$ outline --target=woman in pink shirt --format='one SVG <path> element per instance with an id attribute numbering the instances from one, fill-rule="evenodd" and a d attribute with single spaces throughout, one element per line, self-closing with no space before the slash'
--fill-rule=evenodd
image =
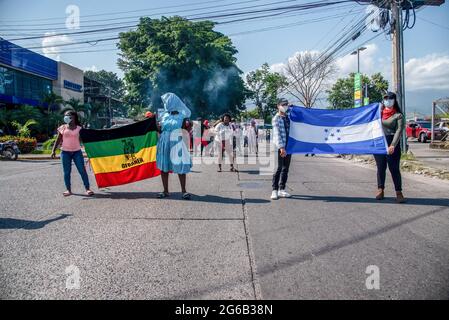
<path id="1" fill-rule="evenodd" d="M 65 124 L 60 126 L 57 130 L 58 131 L 58 135 L 52 151 L 51 157 L 55 159 L 55 152 L 57 147 L 62 143 L 61 150 L 61 157 L 64 175 L 64 181 L 67 189 L 63 194 L 64 196 L 68 196 L 72 195 L 71 188 L 71 177 L 72 159 L 81 177 L 86 190 L 86 195 L 90 196 L 94 194 L 90 189 L 88 177 L 84 164 L 84 158 L 81 149 L 79 132 L 82 128 L 79 120 L 78 115 L 75 111 L 70 110 L 65 112 L 64 119 Z"/>

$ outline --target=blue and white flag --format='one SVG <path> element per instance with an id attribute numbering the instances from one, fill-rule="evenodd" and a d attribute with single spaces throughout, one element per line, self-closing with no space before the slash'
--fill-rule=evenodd
<path id="1" fill-rule="evenodd" d="M 321 109 L 315 109 L 293 106 L 290 113 L 290 127 L 288 141 L 286 150 L 288 154 L 303 153 L 326 154 L 387 154 L 387 144 L 382 127 L 381 109 L 379 103 L 374 103 L 366 106 L 352 109 L 341 110 Z"/>

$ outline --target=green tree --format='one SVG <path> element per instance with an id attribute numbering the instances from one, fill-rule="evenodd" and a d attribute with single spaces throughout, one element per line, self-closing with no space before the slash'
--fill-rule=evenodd
<path id="1" fill-rule="evenodd" d="M 351 73 L 347 78 L 342 78 L 338 79 L 328 92 L 328 101 L 331 109 L 348 109 L 354 107 L 354 78 L 355 74 Z M 371 102 L 377 102 L 381 101 L 384 94 L 387 90 L 389 85 L 387 80 L 379 73 L 371 75 L 371 79 L 367 75 L 362 75 L 362 85 L 368 84 L 368 96 Z"/>
<path id="2" fill-rule="evenodd" d="M 13 121 L 12 124 L 17 130 L 18 134 L 18 136 L 26 138 L 29 138 L 31 134 L 30 126 L 35 125 L 38 123 L 33 119 L 29 119 L 23 124 L 20 123 L 16 121 Z"/>
<path id="3" fill-rule="evenodd" d="M 99 93 L 109 98 L 109 94 L 113 99 L 114 98 L 123 102 L 126 100 L 125 87 L 124 81 L 118 77 L 116 73 L 103 70 L 97 71 L 89 71 L 84 71 L 84 75 L 88 78 L 101 83 L 102 85 L 99 89 Z M 128 110 L 128 105 L 132 104 L 121 103 L 119 104 L 113 104 L 114 114 L 126 115 Z"/>
<path id="4" fill-rule="evenodd" d="M 52 111 L 56 108 L 59 110 L 59 105 L 65 103 L 62 97 L 52 92 L 44 95 L 42 100 L 42 104 L 46 109 L 46 126 L 47 124 L 46 131 L 49 137 L 58 124 L 62 119 L 61 115 Z"/>
<path id="5" fill-rule="evenodd" d="M 140 105 L 136 104 L 137 105 L 134 105 L 129 108 L 128 115 L 129 117 L 135 120 L 143 120 L 144 118 L 144 113 L 149 110 L 148 109 Z"/>
<path id="6" fill-rule="evenodd" d="M 275 113 L 276 109 L 278 96 L 281 90 L 286 87 L 287 83 L 286 78 L 278 73 L 269 71 L 269 66 L 266 62 L 262 67 L 254 71 L 251 71 L 246 77 L 246 83 L 250 92 L 249 96 L 254 102 L 260 117 L 265 120 L 270 116 Z"/>
<path id="7" fill-rule="evenodd" d="M 40 109 L 32 106 L 27 105 L 23 105 L 15 108 L 0 108 L 0 126 L 4 128 L 7 133 L 11 134 L 15 133 L 13 122 L 21 123 L 27 119 L 35 119 L 37 123 L 33 127 L 31 131 L 35 133 L 46 132 L 47 128 L 46 121 L 42 121 L 45 117 Z"/>
<path id="8" fill-rule="evenodd" d="M 215 24 L 210 21 L 193 22 L 177 16 L 168 18 L 152 19 L 147 17 L 141 18 L 136 30 L 120 34 L 120 41 L 118 46 L 121 50 L 121 57 L 117 63 L 125 74 L 124 78 L 127 91 L 127 103 L 144 107 L 151 107 L 154 111 L 161 106 L 160 96 L 166 92 L 172 92 L 178 95 L 191 108 L 193 117 L 199 116 L 205 117 L 218 115 L 225 111 L 233 113 L 243 109 L 243 105 L 247 93 L 241 76 L 241 72 L 235 64 L 236 60 L 234 56 L 237 52 L 230 39 L 222 34 L 213 30 Z"/>
<path id="9" fill-rule="evenodd" d="M 84 75 L 88 78 L 99 82 L 104 85 L 100 89 L 99 87 L 100 94 L 107 96 L 109 95 L 109 87 L 111 90 L 111 97 L 118 99 L 123 99 L 125 92 L 125 86 L 123 80 L 119 78 L 116 73 L 103 70 L 97 71 L 89 71 L 84 71 Z"/>
<path id="10" fill-rule="evenodd" d="M 241 119 L 245 120 L 256 119 L 260 117 L 259 111 L 256 107 L 255 109 L 242 111 L 239 115 Z"/>

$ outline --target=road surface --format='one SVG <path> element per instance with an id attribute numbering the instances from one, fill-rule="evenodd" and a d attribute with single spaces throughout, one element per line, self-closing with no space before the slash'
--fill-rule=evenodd
<path id="1" fill-rule="evenodd" d="M 94 198 L 83 197 L 80 177 L 72 171 L 74 196 L 63 198 L 62 170 L 59 161 L 0 161 L 0 299 L 413 299 L 449 299 L 449 183 L 411 175 L 404 175 L 404 193 L 410 200 L 402 206 L 394 203 L 390 177 L 386 192 L 387 200 L 380 202 L 373 200 L 376 187 L 374 169 L 356 165 L 348 161 L 329 157 L 306 158 L 294 155 L 288 186 L 293 198 L 270 202 L 271 176 L 260 175 L 257 165 L 239 165 L 240 173 L 216 172 L 216 166 L 196 165 L 188 178 L 189 189 L 194 195 L 191 201 L 182 201 L 176 177 L 169 178 L 174 192 L 169 199 L 155 199 L 161 187 L 159 177 L 125 186 L 99 190 Z M 377 276 L 379 289 L 366 289 L 367 277 Z"/>

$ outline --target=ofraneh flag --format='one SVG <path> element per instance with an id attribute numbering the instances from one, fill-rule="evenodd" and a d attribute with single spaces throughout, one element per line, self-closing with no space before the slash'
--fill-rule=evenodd
<path id="1" fill-rule="evenodd" d="M 286 150 L 288 154 L 301 153 L 328 154 L 387 154 L 387 144 L 382 127 L 381 110 L 379 103 L 374 103 L 363 107 L 342 110 L 322 109 L 315 109 L 293 106 L 290 113 L 290 127 L 288 140 Z"/>
<path id="2" fill-rule="evenodd" d="M 156 166 L 157 127 L 155 118 L 150 118 L 143 121 L 113 129 L 93 130 L 95 129 L 81 129 L 80 134 L 82 140 L 99 188 L 120 185 L 138 181 L 157 176 L 161 173 Z"/>

